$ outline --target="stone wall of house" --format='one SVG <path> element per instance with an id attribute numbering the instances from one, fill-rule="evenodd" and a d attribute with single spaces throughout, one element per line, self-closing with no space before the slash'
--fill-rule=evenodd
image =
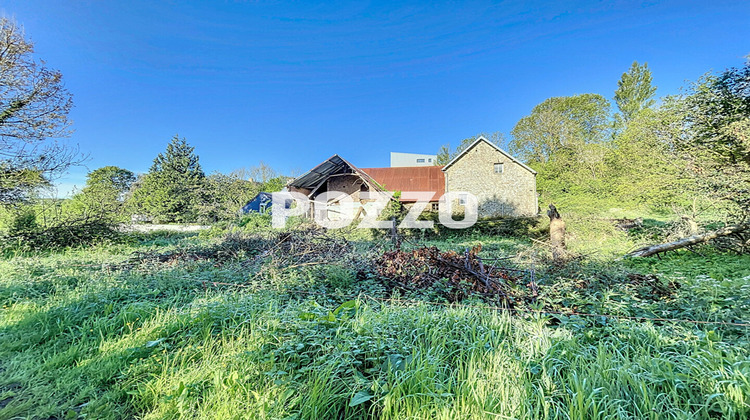
<path id="1" fill-rule="evenodd" d="M 479 217 L 518 216 L 532 216 L 537 214 L 538 210 L 536 183 L 536 176 L 531 172 L 485 142 L 479 142 L 445 171 L 446 177 L 446 192 L 457 192 L 464 191 L 475 195 L 479 203 Z M 503 173 L 495 173 L 495 163 L 503 163 Z M 453 209 L 460 211 L 461 207 Z"/>
<path id="2" fill-rule="evenodd" d="M 366 204 L 374 200 L 363 200 L 362 192 L 369 190 L 364 181 L 358 175 L 352 174 L 347 175 L 337 175 L 329 177 L 327 181 L 327 191 L 334 191 L 347 194 L 351 197 L 352 202 L 333 202 L 329 204 L 327 217 L 331 220 L 339 220 L 343 217 L 361 217 L 360 207 L 367 209 Z"/>
<path id="3" fill-rule="evenodd" d="M 360 193 L 362 190 L 362 186 L 365 182 L 357 175 L 339 175 L 330 177 L 327 181 L 327 190 L 341 192 L 350 195 L 355 203 L 360 201 Z M 366 186 L 364 190 L 367 190 Z"/>

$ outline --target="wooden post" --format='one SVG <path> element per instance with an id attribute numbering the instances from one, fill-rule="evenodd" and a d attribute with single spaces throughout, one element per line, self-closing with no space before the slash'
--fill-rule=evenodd
<path id="1" fill-rule="evenodd" d="M 553 204 L 550 204 L 547 214 L 550 219 L 550 244 L 552 249 L 553 259 L 557 261 L 564 259 L 565 255 L 565 224 L 556 208 Z"/>
<path id="2" fill-rule="evenodd" d="M 391 232 L 392 242 L 395 248 L 400 249 L 401 243 L 398 233 L 397 228 L 397 221 L 395 215 L 391 220 L 392 224 L 391 228 Z"/>

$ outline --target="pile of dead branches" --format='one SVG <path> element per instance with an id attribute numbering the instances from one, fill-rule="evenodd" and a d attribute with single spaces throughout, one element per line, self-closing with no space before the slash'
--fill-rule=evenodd
<path id="1" fill-rule="evenodd" d="M 197 246 L 181 248 L 164 252 L 149 251 L 145 252 L 134 252 L 126 265 L 131 266 L 139 264 L 163 264 L 172 265 L 184 262 L 208 260 L 218 264 L 222 264 L 229 261 L 256 255 L 266 248 L 267 239 L 256 236 L 227 235 L 222 240 L 207 246 Z"/>
<path id="2" fill-rule="evenodd" d="M 440 295 L 450 302 L 456 302 L 470 296 L 480 296 L 488 300 L 509 307 L 513 305 L 510 295 L 510 288 L 517 281 L 505 271 L 494 264 L 488 265 L 477 255 L 479 247 L 467 251 L 462 255 L 453 251 L 441 251 L 435 247 L 422 247 L 409 251 L 396 250 L 385 252 L 376 261 L 377 273 L 387 282 L 386 286 L 407 291 L 429 291 Z"/>
<path id="3" fill-rule="evenodd" d="M 258 258 L 263 258 L 274 267 L 289 268 L 335 263 L 340 261 L 348 254 L 352 253 L 353 249 L 349 241 L 342 238 L 333 236 L 320 229 L 308 229 L 302 230 L 278 233 L 268 240 L 266 248 L 259 254 Z"/>
<path id="4" fill-rule="evenodd" d="M 218 265 L 233 261 L 239 261 L 244 267 L 258 266 L 262 269 L 271 267 L 276 268 L 290 268 L 319 265 L 340 262 L 353 252 L 351 244 L 343 238 L 334 237 L 319 229 L 308 229 L 286 232 L 281 232 L 263 235 L 236 233 L 230 233 L 211 245 L 180 248 L 166 252 L 135 252 L 122 268 L 131 268 L 142 264 L 151 265 L 158 264 L 173 265 L 185 262 L 200 261 L 210 261 Z"/>

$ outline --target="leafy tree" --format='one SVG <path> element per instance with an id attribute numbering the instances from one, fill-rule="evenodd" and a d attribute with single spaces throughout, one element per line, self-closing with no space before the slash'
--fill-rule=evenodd
<path id="1" fill-rule="evenodd" d="M 511 152 L 538 171 L 537 182 L 544 199 L 553 199 L 558 203 L 562 197 L 581 197 L 582 193 L 601 198 L 610 191 L 611 187 L 606 176 L 605 158 L 612 136 L 609 102 L 602 95 L 592 94 L 584 94 L 568 97 L 552 97 L 533 108 L 531 114 L 522 118 L 513 128 L 510 146 Z"/>
<path id="2" fill-rule="evenodd" d="M 285 185 L 288 179 L 284 176 L 278 176 L 268 179 L 263 183 L 244 179 L 245 170 L 236 170 L 227 175 L 216 172 L 205 178 L 203 193 L 203 199 L 199 206 L 199 218 L 204 221 L 211 222 L 231 219 L 237 216 L 241 208 L 251 200 L 260 192 L 271 192 L 280 191 Z"/>
<path id="3" fill-rule="evenodd" d="M 265 192 L 274 192 L 281 191 L 285 187 L 287 182 L 289 181 L 289 177 L 283 176 L 276 176 L 276 177 L 269 179 L 261 185 L 261 190 Z"/>
<path id="4" fill-rule="evenodd" d="M 136 179 L 135 174 L 131 171 L 114 166 L 107 166 L 94 170 L 88 174 L 86 184 L 80 193 L 75 195 L 71 201 L 70 206 L 71 211 L 86 217 L 93 216 L 110 220 L 121 219 L 123 216 L 124 197 Z"/>
<path id="5" fill-rule="evenodd" d="M 136 179 L 135 174 L 128 170 L 114 166 L 105 166 L 89 173 L 87 178 L 86 188 L 100 188 L 105 190 L 112 194 L 115 198 L 120 199 L 130 188 Z"/>
<path id="6" fill-rule="evenodd" d="M 52 177 L 63 172 L 73 164 L 79 163 L 80 158 L 74 150 L 52 140 L 69 134 L 70 123 L 68 114 L 72 106 L 72 97 L 64 87 L 61 72 L 44 67 L 44 62 L 33 59 L 33 44 L 25 39 L 22 29 L 9 19 L 0 18 L 0 203 L 11 203 L 20 201 L 27 197 L 29 192 L 41 186 L 48 185 Z"/>
<path id="7" fill-rule="evenodd" d="M 450 145 L 446 143 L 446 145 L 441 146 L 437 154 L 435 162 L 435 166 L 443 166 L 450 162 L 451 158 L 451 154 Z"/>
<path id="8" fill-rule="evenodd" d="M 200 207 L 199 216 L 203 220 L 214 222 L 220 220 L 230 219 L 238 215 L 241 208 L 261 191 L 261 184 L 240 178 L 236 173 L 227 175 L 216 172 L 210 175 L 205 179 L 204 199 Z"/>
<path id="9" fill-rule="evenodd" d="M 626 123 L 630 121 L 642 110 L 653 106 L 655 102 L 653 98 L 657 88 L 652 85 L 652 76 L 647 64 L 641 65 L 635 60 L 628 71 L 621 76 L 614 98 L 623 119 Z"/>
<path id="10" fill-rule="evenodd" d="M 681 117 L 681 134 L 673 137 L 675 149 L 685 156 L 706 194 L 733 203 L 735 210 L 739 210 L 743 217 L 750 216 L 750 62 L 741 68 L 731 68 L 717 75 L 707 74 L 691 86 L 687 93 L 679 97 L 670 98 L 667 105 Z"/>
<path id="11" fill-rule="evenodd" d="M 584 145 L 601 144 L 605 142 L 611 137 L 609 120 L 610 116 L 610 106 L 608 101 L 599 94 L 583 94 L 569 97 L 551 97 L 533 108 L 531 114 L 522 118 L 513 128 L 510 150 L 523 160 L 539 163 L 546 163 L 558 152 L 564 151 L 570 154 L 586 154 Z"/>
<path id="12" fill-rule="evenodd" d="M 435 165 L 440 166 L 446 165 L 448 163 L 476 141 L 479 137 L 483 137 L 492 143 L 501 147 L 505 140 L 505 136 L 500 132 L 495 132 L 490 134 L 486 133 L 481 133 L 474 136 L 463 139 L 455 150 L 451 151 L 450 144 L 443 145 L 438 152 Z"/>
<path id="13" fill-rule="evenodd" d="M 175 135 L 167 146 L 166 151 L 157 156 L 148 173 L 134 184 L 131 201 L 134 211 L 147 214 L 162 222 L 190 222 L 196 220 L 202 200 L 202 189 L 205 185 L 205 175 L 199 163 L 199 158 L 194 152 L 194 147 L 189 146 L 185 139 Z"/>
<path id="14" fill-rule="evenodd" d="M 668 208 L 675 206 L 686 206 L 695 196 L 695 184 L 690 175 L 685 169 L 686 162 L 674 153 L 671 139 L 679 134 L 678 115 L 668 109 L 644 109 L 633 117 L 627 126 L 614 139 L 605 159 L 608 184 L 611 188 L 609 195 L 617 200 L 621 206 L 628 204 L 635 207 Z"/>

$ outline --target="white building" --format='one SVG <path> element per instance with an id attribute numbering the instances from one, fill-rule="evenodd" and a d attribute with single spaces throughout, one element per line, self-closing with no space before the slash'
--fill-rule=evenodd
<path id="1" fill-rule="evenodd" d="M 390 167 L 403 167 L 426 166 L 435 166 L 437 155 L 424 154 L 408 153 L 390 152 Z"/>

